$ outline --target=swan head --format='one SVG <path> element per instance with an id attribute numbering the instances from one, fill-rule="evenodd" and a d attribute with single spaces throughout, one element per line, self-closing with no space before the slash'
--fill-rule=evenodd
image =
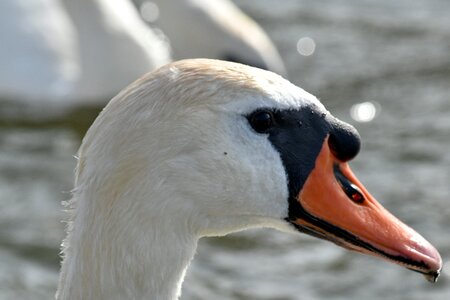
<path id="1" fill-rule="evenodd" d="M 315 97 L 274 73 L 234 63 L 201 59 L 174 62 L 146 75 L 125 89 L 108 104 L 88 132 L 80 149 L 75 194 L 91 193 L 91 204 L 79 203 L 78 206 L 89 205 L 89 209 L 97 218 L 102 214 L 123 231 L 138 232 L 143 236 L 152 229 L 176 228 L 187 235 L 204 236 L 221 235 L 251 227 L 269 227 L 306 233 L 335 243 L 348 249 L 385 258 L 436 280 L 442 264 L 439 254 L 431 244 L 384 209 L 355 177 L 347 163 L 357 154 L 360 147 L 360 137 L 353 127 L 334 118 Z"/>

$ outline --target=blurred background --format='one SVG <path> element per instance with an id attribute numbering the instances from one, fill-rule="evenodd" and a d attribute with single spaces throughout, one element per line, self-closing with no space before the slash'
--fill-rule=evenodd
<path id="1" fill-rule="evenodd" d="M 446 0 L 350 1 L 315 0 L 236 0 L 236 4 L 263 28 L 278 50 L 285 67 L 278 60 L 277 51 L 264 44 L 260 53 L 243 50 L 243 62 L 261 64 L 285 74 L 291 81 L 319 97 L 334 115 L 354 125 L 361 133 L 363 144 L 361 153 L 352 163 L 353 170 L 380 202 L 389 210 L 419 232 L 438 248 L 446 264 L 450 256 L 450 20 L 450 2 Z M 176 43 L 183 45 L 183 37 L 176 36 L 168 24 L 176 23 L 182 17 L 169 15 L 155 2 L 136 0 L 137 11 L 128 10 L 131 6 L 118 7 L 120 11 L 128 13 L 123 29 L 130 25 L 132 17 L 138 13 L 153 27 L 152 32 L 145 31 L 146 40 L 141 46 L 138 36 L 128 36 L 118 29 L 120 21 L 105 17 L 105 7 L 101 12 L 109 27 L 93 31 L 87 20 L 100 20 L 89 1 L 67 1 L 62 4 L 56 0 L 8 1 L 0 5 L 0 124 L 0 299 L 51 299 L 56 291 L 59 267 L 59 246 L 64 234 L 64 214 L 61 202 L 70 198 L 76 153 L 83 135 L 101 108 L 112 96 L 141 74 L 164 62 L 182 57 Z M 450 299 L 450 275 L 445 267 L 438 282 L 431 285 L 418 274 L 389 263 L 343 250 L 329 243 L 302 235 L 290 235 L 265 229 L 248 231 L 221 238 L 202 239 L 183 286 L 183 299 Z M 238 60 L 231 47 L 240 43 L 230 41 L 222 58 Z M 60 13 L 68 5 L 72 22 L 65 21 Z M 81 59 L 93 51 L 101 51 L 100 58 Z M 118 39 L 104 37 L 115 30 L 120 31 Z M 139 44 L 136 49 L 126 48 L 116 50 L 125 44 Z M 155 36 L 159 39 L 158 45 L 147 42 Z M 202 40 L 216 40 L 202 32 Z M 183 8 L 179 0 L 177 13 Z M 59 29 L 49 35 L 51 28 Z M 159 52 L 158 59 L 150 57 Z"/>

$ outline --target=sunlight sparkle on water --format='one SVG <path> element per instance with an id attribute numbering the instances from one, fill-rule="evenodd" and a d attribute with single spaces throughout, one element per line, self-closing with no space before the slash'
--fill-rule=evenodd
<path id="1" fill-rule="evenodd" d="M 308 56 L 312 55 L 315 51 L 316 45 L 315 41 L 311 38 L 309 37 L 302 37 L 304 38 L 300 38 L 297 43 L 297 50 L 299 53 L 300 54 L 304 56 Z"/>
<path id="2" fill-rule="evenodd" d="M 149 1 L 148 1 L 141 3 L 140 9 L 140 13 L 143 19 L 148 22 L 152 23 L 158 20 L 159 16 L 159 9 L 158 5 L 153 2 Z"/>
<path id="3" fill-rule="evenodd" d="M 361 122 L 369 122 L 373 120 L 376 116 L 378 112 L 380 106 L 373 102 L 361 102 L 363 103 L 358 103 L 353 105 L 350 109 L 350 114 L 352 118 L 356 121 Z"/>

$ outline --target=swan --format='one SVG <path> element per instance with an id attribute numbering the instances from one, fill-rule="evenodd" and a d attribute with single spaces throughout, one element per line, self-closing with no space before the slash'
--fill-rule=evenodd
<path id="1" fill-rule="evenodd" d="M 104 105 L 106 100 L 118 92 L 118 86 L 124 86 L 145 73 L 171 61 L 169 44 L 141 19 L 136 9 L 129 0 L 116 0 L 112 2 L 103 0 L 44 0 L 26 1 L 6 0 L 0 2 L 0 35 L 2 42 L 0 49 L 0 94 L 3 99 L 19 100 L 24 103 L 39 106 L 43 104 L 70 108 L 81 105 Z"/>
<path id="2" fill-rule="evenodd" d="M 77 35 L 78 50 L 80 59 L 80 68 L 82 73 L 75 87 L 77 97 L 91 101 L 95 99 L 101 100 L 100 104 L 104 104 L 106 100 L 118 92 L 117 87 L 126 86 L 136 78 L 148 72 L 171 61 L 170 47 L 167 40 L 157 31 L 143 21 L 134 5 L 128 0 L 117 0 L 113 1 L 103 0 L 62 0 L 66 11 L 76 29 Z"/>
<path id="3" fill-rule="evenodd" d="M 142 77 L 120 92 L 103 110 L 88 131 L 79 150 L 73 197 L 67 205 L 70 212 L 66 238 L 63 244 L 63 257 L 57 299 L 178 299 L 185 271 L 193 258 L 199 237 L 218 236 L 253 227 L 269 227 L 289 232 L 300 232 L 333 242 L 348 249 L 382 258 L 423 274 L 431 281 L 437 280 L 443 262 L 436 249 L 420 235 L 392 215 L 377 202 L 352 173 L 347 163 L 359 152 L 360 141 L 357 131 L 351 126 L 333 117 L 315 97 L 274 73 L 236 63 L 204 59 L 191 59 L 171 63 Z"/>
<path id="4" fill-rule="evenodd" d="M 118 88 L 127 85 L 147 72 L 172 61 L 172 50 L 168 40 L 159 29 L 150 26 L 143 21 L 131 0 L 36 0 L 32 1 L 16 0 L 0 0 L 0 38 L 2 42 L 0 49 L 0 100 L 12 100 L 26 105 L 45 106 L 49 109 L 69 109 L 80 106 L 103 106 L 107 100 L 118 92 Z M 209 5 L 209 1 L 200 5 L 210 7 L 204 12 L 212 16 L 201 18 L 211 20 L 208 26 L 202 20 L 202 39 L 219 45 L 218 54 L 229 55 L 229 59 L 240 59 L 244 62 L 271 68 L 275 71 L 283 72 L 283 66 L 278 54 L 270 41 L 255 37 L 255 32 L 265 38 L 265 33 L 259 31 L 257 25 L 247 26 L 249 34 L 243 29 L 240 39 L 230 40 L 229 25 L 220 23 L 216 18 L 218 7 Z M 216 52 L 200 50 L 204 47 L 197 43 L 187 43 L 186 49 L 191 49 L 189 55 L 196 57 L 225 58 L 214 56 Z M 179 26 L 177 34 L 172 34 L 172 42 L 179 50 L 179 45 L 192 29 L 188 26 Z M 173 22 L 181 8 L 174 6 L 164 10 L 163 16 L 168 23 Z M 199 21 L 191 18 L 190 21 L 196 25 Z M 279 60 L 280 65 L 270 62 Z M 265 53 L 264 57 L 257 53 Z M 191 10 L 186 9 L 186 15 Z M 260 42 L 251 42 L 256 39 Z"/>
<path id="5" fill-rule="evenodd" d="M 74 42 L 75 30 L 68 17 L 61 3 L 55 0 L 25 1 L 5 0 L 0 2 L 0 38 L 1 42 L 0 51 L 0 95 L 2 99 L 28 99 L 35 101 L 42 99 L 54 99 L 67 96 L 73 88 L 74 83 L 79 72 L 77 61 L 76 45 Z M 35 73 L 39 69 L 39 76 Z"/>
<path id="6" fill-rule="evenodd" d="M 160 16 L 154 23 L 169 38 L 174 59 L 182 59 L 199 57 L 220 59 L 238 62 L 270 70 L 281 75 L 286 75 L 285 67 L 280 55 L 270 39 L 260 26 L 253 20 L 242 12 L 238 7 L 228 0 L 152 0 L 158 7 Z M 141 4 L 146 3 L 146 0 L 136 0 Z"/>

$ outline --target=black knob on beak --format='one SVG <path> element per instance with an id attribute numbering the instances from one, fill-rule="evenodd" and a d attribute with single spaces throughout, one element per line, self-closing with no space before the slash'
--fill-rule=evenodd
<path id="1" fill-rule="evenodd" d="M 329 139 L 328 141 L 330 149 L 334 156 L 340 161 L 345 162 L 350 160 L 354 158 L 359 152 L 361 143 L 359 134 L 356 129 L 352 126 L 346 123 L 336 119 L 331 122 L 331 129 Z"/>

